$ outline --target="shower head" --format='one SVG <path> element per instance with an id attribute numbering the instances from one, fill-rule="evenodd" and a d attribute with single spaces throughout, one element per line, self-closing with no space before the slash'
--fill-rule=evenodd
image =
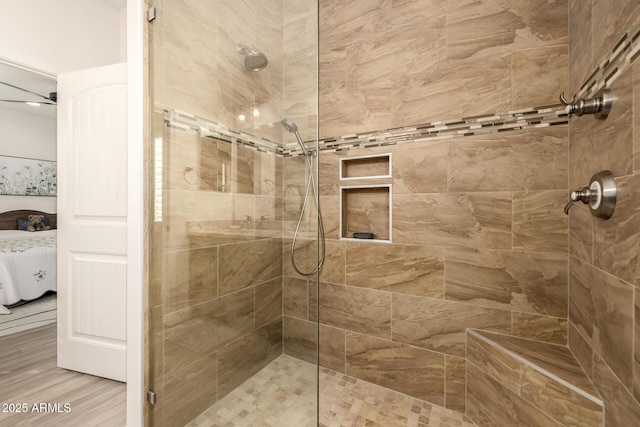
<path id="1" fill-rule="evenodd" d="M 257 72 L 263 70 L 268 64 L 268 60 L 265 54 L 257 51 L 244 45 L 238 44 L 237 49 L 239 53 L 245 56 L 244 63 L 246 69 L 250 71 Z"/>
<path id="2" fill-rule="evenodd" d="M 297 126 L 294 121 L 288 118 L 284 118 L 281 122 L 281 124 L 288 132 L 293 133 L 297 132 Z"/>
<path id="3" fill-rule="evenodd" d="M 289 132 L 294 134 L 301 148 L 304 155 L 306 156 L 310 155 L 311 151 L 307 150 L 298 131 L 297 126 L 294 121 L 288 118 L 284 118 L 281 122 L 282 127 Z"/>

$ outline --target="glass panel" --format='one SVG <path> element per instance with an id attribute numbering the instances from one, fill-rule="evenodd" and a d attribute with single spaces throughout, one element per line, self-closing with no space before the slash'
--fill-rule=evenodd
<path id="1" fill-rule="evenodd" d="M 248 0 L 152 0 L 158 16 L 150 25 L 150 88 L 152 111 L 150 153 L 151 202 L 149 388 L 155 392 L 158 400 L 147 412 L 149 426 L 271 425 L 276 426 L 316 426 L 318 422 L 318 287 L 319 237 L 317 182 L 318 118 L 318 1 Z"/>

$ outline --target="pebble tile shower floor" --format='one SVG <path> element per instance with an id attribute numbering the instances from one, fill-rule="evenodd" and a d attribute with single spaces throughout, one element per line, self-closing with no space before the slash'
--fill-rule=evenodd
<path id="1" fill-rule="evenodd" d="M 315 426 L 316 410 L 315 393 L 316 369 L 314 365 L 286 355 L 282 355 L 189 423 L 188 427 L 310 427 Z M 325 368 L 320 368 L 320 426 L 327 427 L 471 427 L 475 425 L 464 420 L 462 414 L 420 400 Z"/>

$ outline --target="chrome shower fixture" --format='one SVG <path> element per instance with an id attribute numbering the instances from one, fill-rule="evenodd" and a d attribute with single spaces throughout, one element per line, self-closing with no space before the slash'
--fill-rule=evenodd
<path id="1" fill-rule="evenodd" d="M 238 44 L 236 47 L 239 53 L 245 56 L 244 63 L 246 69 L 253 72 L 257 72 L 263 70 L 268 64 L 268 60 L 265 54 L 242 44 Z"/>
<path id="2" fill-rule="evenodd" d="M 613 97 L 610 89 L 603 89 L 596 98 L 582 99 L 568 101 L 564 96 L 564 92 L 560 94 L 560 101 L 566 106 L 566 111 L 570 116 L 574 114 L 581 117 L 584 114 L 594 114 L 597 119 L 606 119 L 612 107 L 613 101 Z"/>
<path id="3" fill-rule="evenodd" d="M 294 134 L 301 148 L 303 155 L 308 156 L 315 156 L 315 151 L 306 149 L 306 148 L 298 131 L 297 126 L 294 121 L 288 118 L 284 118 L 281 122 L 281 125 L 289 132 Z"/>
<path id="4" fill-rule="evenodd" d="M 617 188 L 614 176 L 609 170 L 605 170 L 593 175 L 588 186 L 586 186 L 581 189 L 571 192 L 570 196 L 571 200 L 564 208 L 564 213 L 569 215 L 569 211 L 572 206 L 579 201 L 588 205 L 592 215 L 606 220 L 611 217 L 615 209 L 617 198 Z"/>
<path id="5" fill-rule="evenodd" d="M 315 183 L 312 158 L 317 154 L 315 150 L 307 150 L 298 131 L 297 126 L 294 121 L 288 118 L 285 118 L 279 123 L 289 132 L 294 134 L 302 150 L 308 170 L 308 177 L 305 194 L 299 217 L 297 223 L 291 245 L 290 254 L 290 258 L 292 266 L 297 273 L 304 276 L 311 276 L 320 271 L 324 262 L 326 250 L 325 245 L 325 237 L 322 217 L 320 212 L 318 190 Z M 298 267 L 295 257 L 295 247 L 300 227 L 303 221 L 309 198 L 311 193 L 313 193 L 318 215 L 318 236 L 320 240 L 319 257 L 318 262 L 314 268 L 310 271 L 303 271 Z"/>

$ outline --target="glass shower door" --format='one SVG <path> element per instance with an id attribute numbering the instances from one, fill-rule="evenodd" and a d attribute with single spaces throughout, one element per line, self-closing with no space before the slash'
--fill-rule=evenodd
<path id="1" fill-rule="evenodd" d="M 157 18 L 149 24 L 150 110 L 150 198 L 149 362 L 148 387 L 155 395 L 155 404 L 147 406 L 148 426 L 213 426 L 232 425 L 317 426 L 318 317 L 317 312 L 318 273 L 313 271 L 319 260 L 318 211 L 314 189 L 317 185 L 317 157 L 302 152 L 317 150 L 317 2 L 298 2 L 289 8 L 281 1 L 190 0 L 184 1 L 153 0 Z M 295 263 L 302 275 L 293 268 L 291 247 L 295 240 Z M 284 118 L 295 124 L 296 132 L 282 125 Z"/>

